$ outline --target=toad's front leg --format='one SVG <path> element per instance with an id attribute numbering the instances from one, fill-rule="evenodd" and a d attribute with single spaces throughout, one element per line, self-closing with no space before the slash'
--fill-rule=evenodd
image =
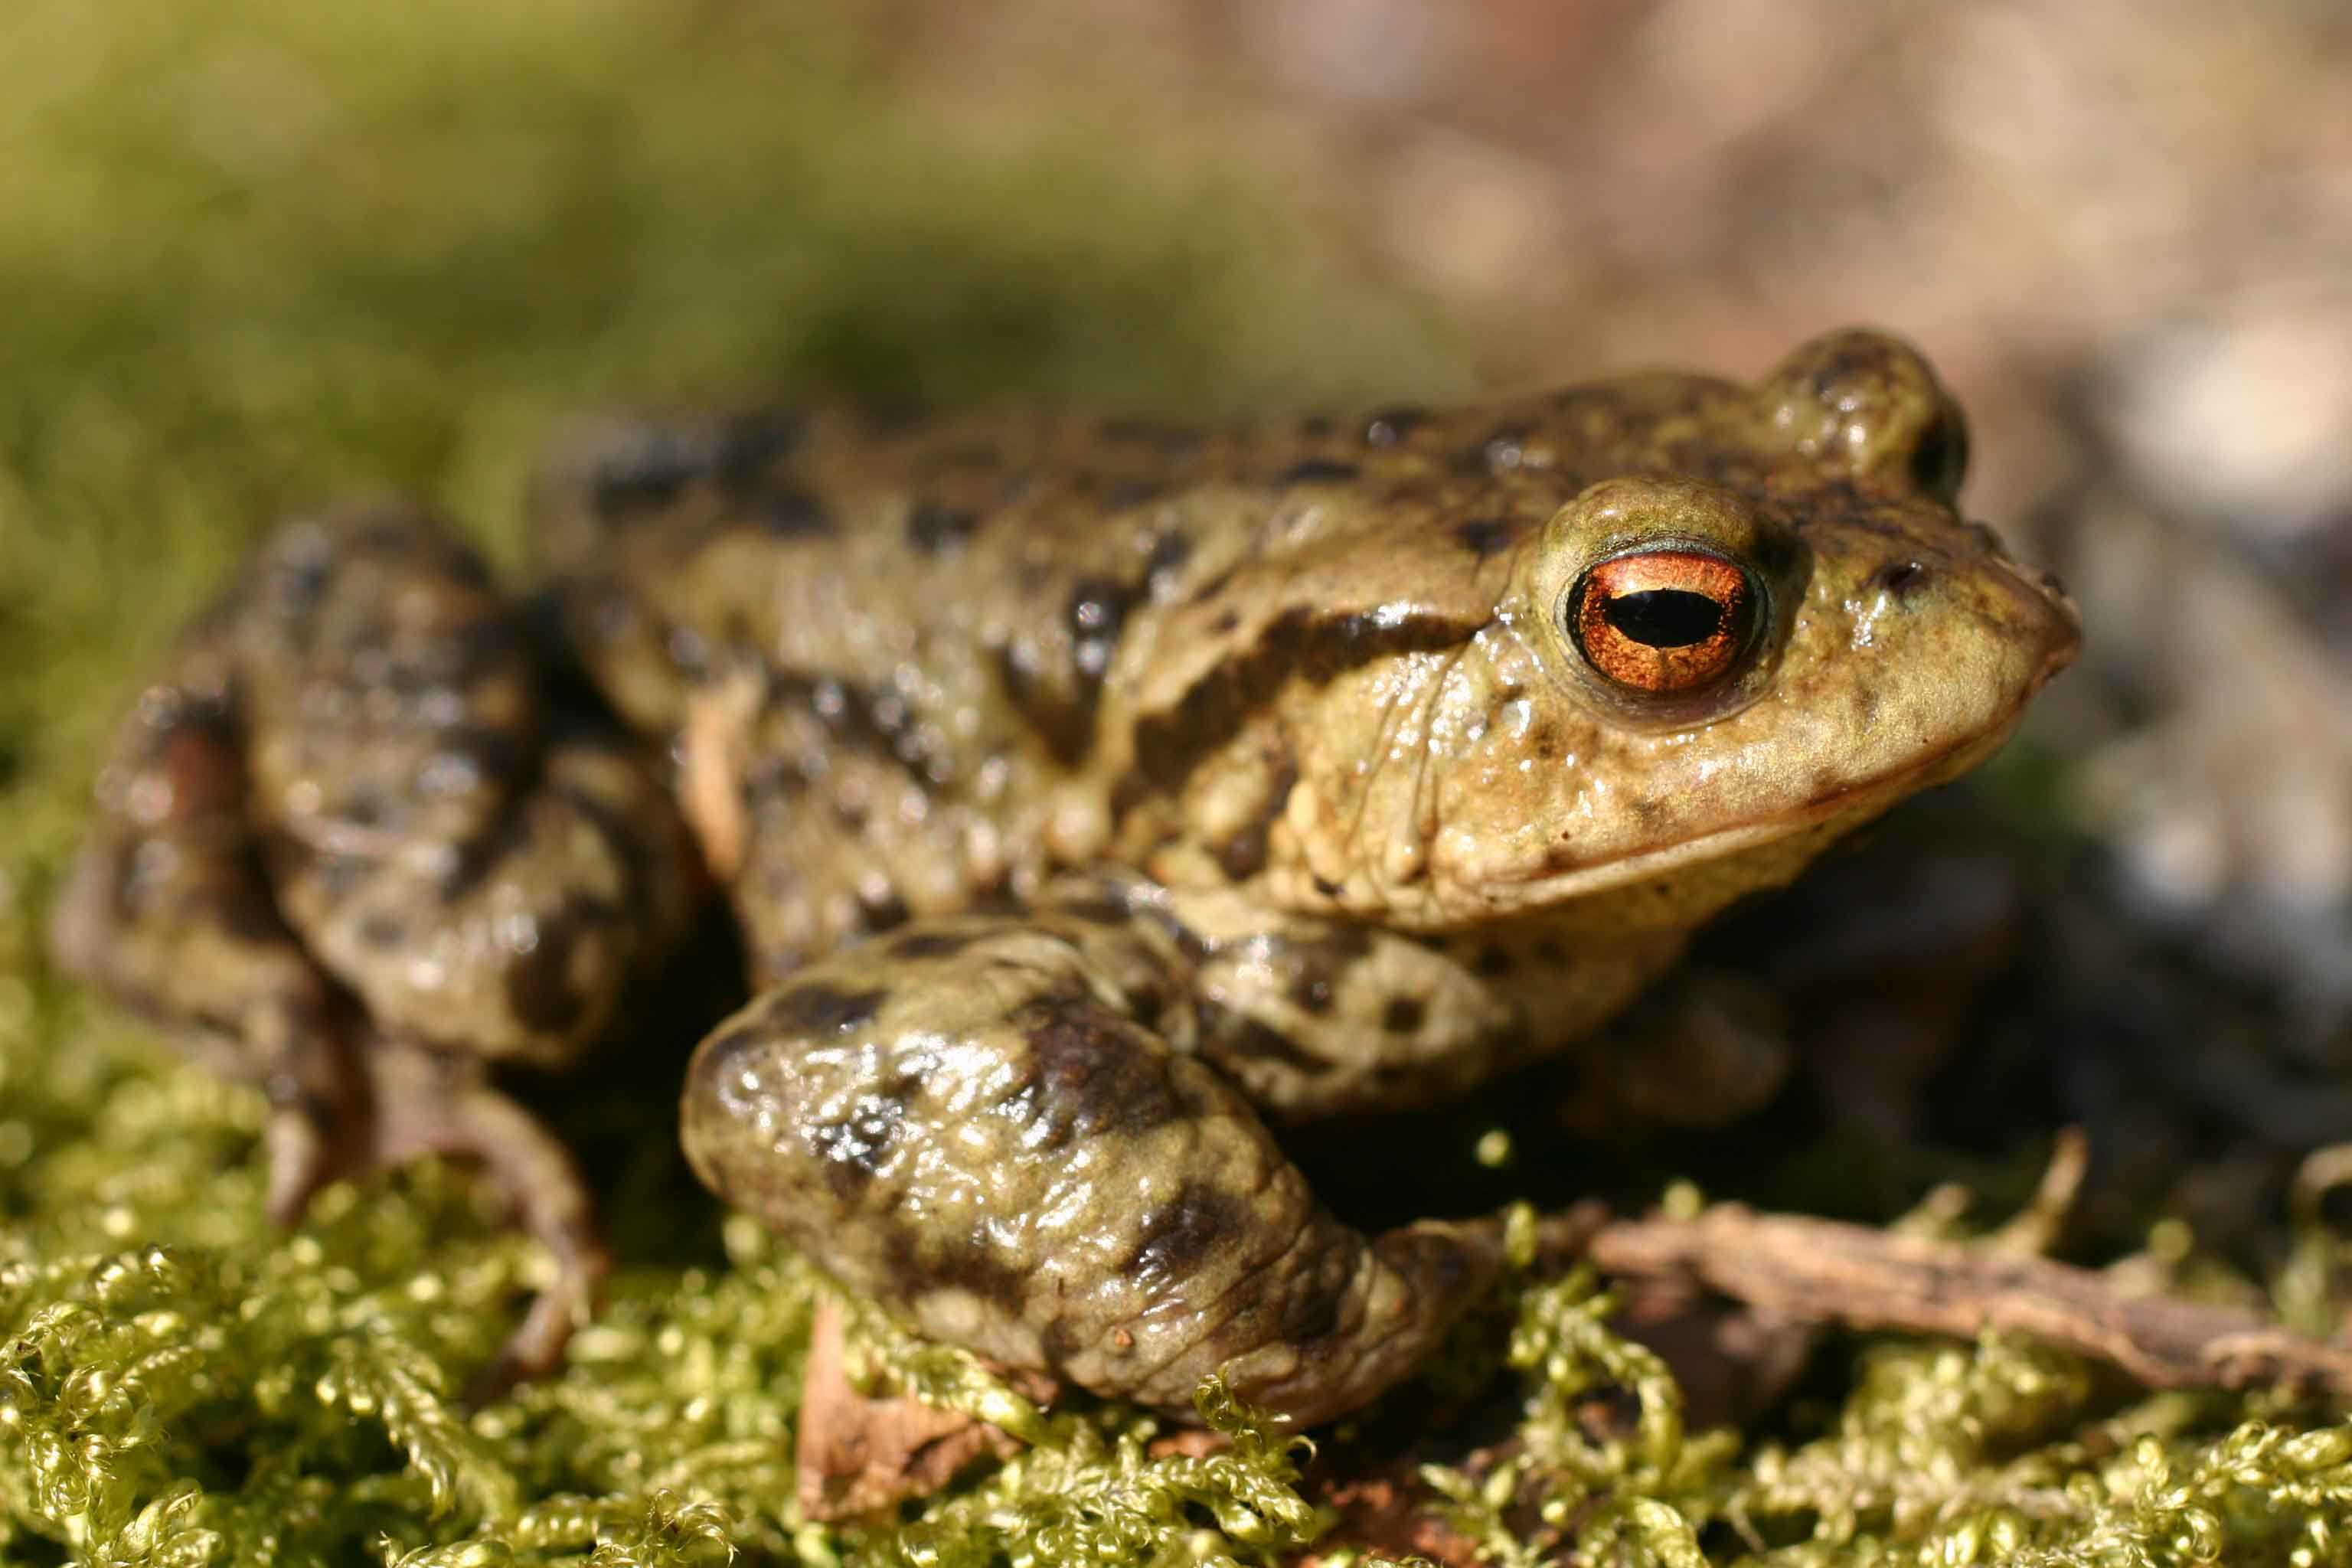
<path id="1" fill-rule="evenodd" d="M 1024 917 L 976 916 L 923 922 L 813 965 L 725 1024 L 698 1048 L 683 1104 L 686 1150 L 702 1179 L 931 1336 L 1103 1393 L 1181 1410 L 1202 1378 L 1220 1370 L 1241 1397 L 1310 1424 L 1359 1406 L 1408 1373 L 1496 1277 L 1501 1247 L 1493 1223 L 1424 1223 L 1367 1237 L 1325 1211 L 1242 1094 L 1195 1055 L 1203 1039 L 1196 959 L 1179 927 L 1101 900 L 1072 899 Z"/>

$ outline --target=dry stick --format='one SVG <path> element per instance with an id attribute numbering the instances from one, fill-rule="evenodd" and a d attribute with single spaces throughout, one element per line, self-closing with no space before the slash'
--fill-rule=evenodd
<path id="1" fill-rule="evenodd" d="M 2250 1311 L 2158 1296 L 2129 1294 L 2095 1271 L 1815 1218 L 1759 1213 L 1737 1205 L 1721 1205 L 1686 1220 L 1659 1217 L 1606 1223 L 1585 1237 L 1582 1251 L 1603 1273 L 1696 1283 L 1788 1320 L 1972 1338 L 1988 1330 L 2014 1332 L 2110 1363 L 2151 1388 L 2283 1386 L 2352 1395 L 2352 1345 L 2300 1335 Z"/>

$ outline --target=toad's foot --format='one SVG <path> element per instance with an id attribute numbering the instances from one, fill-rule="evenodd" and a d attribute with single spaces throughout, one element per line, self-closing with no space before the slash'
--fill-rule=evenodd
<path id="1" fill-rule="evenodd" d="M 541 1375 L 556 1366 L 572 1334 L 585 1320 L 612 1262 L 594 1225 L 593 1202 L 579 1167 L 562 1144 L 533 1115 L 490 1084 L 479 1060 L 379 1043 L 363 1055 L 375 1104 L 365 1163 L 377 1170 L 391 1168 L 428 1153 L 478 1161 L 524 1232 L 549 1249 L 556 1274 L 469 1392 L 478 1399 L 494 1396 L 519 1380 Z"/>
<path id="2" fill-rule="evenodd" d="M 731 1019 L 699 1047 L 683 1106 L 686 1151 L 704 1180 L 930 1336 L 1105 1394 L 1182 1411 L 1202 1377 L 1221 1371 L 1240 1397 L 1311 1425 L 1363 1404 L 1410 1373 L 1500 1269 L 1500 1234 L 1492 1223 L 1423 1223 L 1369 1238 L 1326 1212 L 1238 1091 L 1191 1054 L 1200 1037 L 1187 963 L 1170 934 L 1143 921 L 1108 926 L 1048 908 L 1029 918 L 973 917 L 921 923 L 820 963 Z"/>

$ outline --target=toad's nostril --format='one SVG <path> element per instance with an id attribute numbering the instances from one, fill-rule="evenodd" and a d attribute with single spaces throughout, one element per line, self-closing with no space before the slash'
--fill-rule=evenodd
<path id="1" fill-rule="evenodd" d="M 1920 562 L 1906 559 L 1888 563 L 1878 571 L 1873 578 L 1874 585 L 1882 591 L 1900 598 L 1908 597 L 1926 586 L 1930 575 L 1928 568 Z"/>

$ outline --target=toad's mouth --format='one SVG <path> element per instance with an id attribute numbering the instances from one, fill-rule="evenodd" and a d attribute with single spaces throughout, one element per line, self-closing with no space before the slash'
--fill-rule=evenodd
<path id="1" fill-rule="evenodd" d="M 1669 876 L 1681 868 L 1722 862 L 1826 828 L 1831 837 L 1875 816 L 1913 794 L 1939 785 L 1973 770 L 2006 742 L 2022 715 L 2021 710 L 2007 723 L 1937 751 L 1921 753 L 1895 767 L 1769 816 L 1727 824 L 1687 838 L 1626 855 L 1567 866 L 1541 865 L 1506 884 L 1508 901 L 1523 907 L 1542 907 Z M 1790 858 L 1786 874 L 1793 876 L 1821 846 L 1815 839 Z"/>

